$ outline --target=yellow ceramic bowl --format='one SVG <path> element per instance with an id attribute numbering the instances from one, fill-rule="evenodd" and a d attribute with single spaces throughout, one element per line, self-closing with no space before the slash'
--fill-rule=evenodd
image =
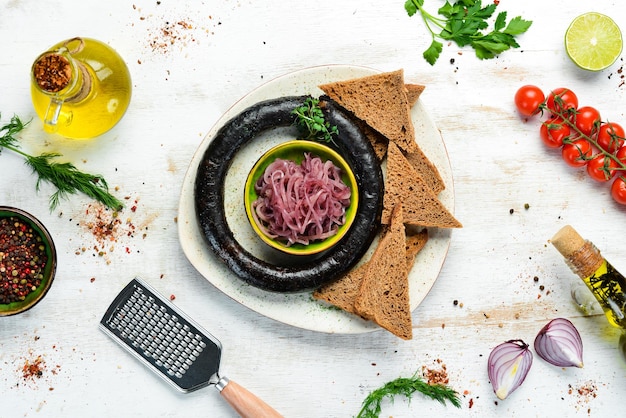
<path id="1" fill-rule="evenodd" d="M 339 241 L 350 228 L 355 218 L 358 207 L 358 189 L 356 180 L 350 167 L 341 155 L 331 148 L 321 143 L 304 140 L 293 140 L 278 145 L 266 152 L 256 163 L 248 175 L 245 186 L 244 195 L 245 208 L 249 222 L 261 240 L 270 246 L 283 252 L 294 255 L 312 255 L 329 249 Z M 254 185 L 263 174 L 268 166 L 278 158 L 294 161 L 299 164 L 303 159 L 306 152 L 319 157 L 324 161 L 330 160 L 342 170 L 342 180 L 351 190 L 350 204 L 346 210 L 346 221 L 338 230 L 336 234 L 326 239 L 312 242 L 307 245 L 295 244 L 288 246 L 282 242 L 269 237 L 259 228 L 252 214 L 252 204 L 258 197 Z"/>
<path id="2" fill-rule="evenodd" d="M 56 251 L 54 243 L 49 233 L 40 221 L 30 214 L 20 209 L 4 206 L 0 206 L 0 220 L 7 219 L 11 219 L 11 227 L 18 233 L 32 235 L 38 241 L 42 251 L 45 255 L 47 259 L 42 271 L 39 285 L 28 293 L 23 300 L 4 303 L 7 287 L 22 285 L 21 279 L 11 279 L 11 275 L 6 275 L 8 265 L 6 257 L 8 257 L 5 251 L 3 242 L 7 235 L 0 230 L 0 268 L 4 267 L 5 271 L 1 274 L 0 285 L 5 287 L 0 289 L 0 294 L 2 294 L 2 300 L 0 300 L 0 316 L 8 316 L 18 314 L 27 311 L 38 303 L 47 293 L 51 286 L 55 276 L 57 259 Z M 18 280 L 17 284 L 12 280 Z"/>

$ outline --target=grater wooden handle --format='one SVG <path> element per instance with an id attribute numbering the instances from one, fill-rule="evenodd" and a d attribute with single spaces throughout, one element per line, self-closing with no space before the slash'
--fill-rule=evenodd
<path id="1" fill-rule="evenodd" d="M 283 418 L 283 416 L 255 395 L 240 385 L 229 379 L 227 383 L 220 391 L 221 395 L 242 418 Z"/>

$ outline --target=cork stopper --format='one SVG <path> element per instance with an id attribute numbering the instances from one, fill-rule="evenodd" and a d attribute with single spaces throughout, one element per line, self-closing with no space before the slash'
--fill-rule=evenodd
<path id="1" fill-rule="evenodd" d="M 567 225 L 562 228 L 552 237 L 551 242 L 556 249 L 566 258 L 568 258 L 585 245 L 585 241 L 573 227 L 569 225 Z"/>
<path id="2" fill-rule="evenodd" d="M 592 243 L 582 238 L 574 228 L 567 224 L 557 232 L 550 241 L 553 245 L 563 256 L 571 269 L 582 278 L 589 277 L 600 267 L 604 260 L 599 251 Z"/>

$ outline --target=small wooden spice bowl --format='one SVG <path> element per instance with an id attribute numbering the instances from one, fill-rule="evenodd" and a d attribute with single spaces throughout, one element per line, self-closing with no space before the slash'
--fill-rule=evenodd
<path id="1" fill-rule="evenodd" d="M 8 316 L 17 314 L 27 311 L 44 298 L 51 286 L 56 273 L 57 257 L 55 245 L 49 232 L 39 220 L 32 215 L 20 209 L 6 206 L 0 206 L 0 316 Z"/>

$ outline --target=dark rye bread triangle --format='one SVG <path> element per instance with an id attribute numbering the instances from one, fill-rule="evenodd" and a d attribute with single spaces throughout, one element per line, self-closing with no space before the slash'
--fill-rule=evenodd
<path id="1" fill-rule="evenodd" d="M 354 305 L 356 313 L 367 319 L 372 320 L 390 332 L 403 339 L 408 340 L 412 338 L 412 321 L 409 296 L 408 271 L 406 259 L 406 239 L 401 207 L 398 202 L 394 211 L 389 229 L 381 239 L 368 264 Z"/>
<path id="2" fill-rule="evenodd" d="M 405 155 L 407 159 L 421 176 L 435 194 L 438 194 L 445 189 L 445 184 L 436 166 L 431 162 L 418 145 Z M 413 107 L 425 89 L 425 85 L 413 84 L 406 84 L 408 102 L 410 107 Z"/>
<path id="3" fill-rule="evenodd" d="M 418 145 L 414 150 L 405 154 L 407 160 L 420 175 L 435 195 L 438 195 L 441 191 L 445 189 L 445 184 L 437 168 L 428 158 Z"/>
<path id="4" fill-rule="evenodd" d="M 428 158 L 423 152 L 419 146 L 415 143 L 406 155 L 409 161 L 423 178 L 436 195 L 445 189 L 445 184 L 437 168 Z M 371 144 L 379 161 L 382 162 L 386 156 L 389 139 L 363 121 L 359 119 L 359 126 Z M 425 88 L 425 86 L 416 84 L 404 84 L 407 91 L 408 106 L 411 107 L 416 103 L 419 97 Z"/>
<path id="5" fill-rule="evenodd" d="M 393 142 L 388 145 L 387 162 L 387 173 L 385 181 L 385 189 L 383 197 L 383 209 L 381 221 L 384 225 L 390 223 L 391 215 L 396 201 L 401 201 L 403 209 L 403 219 L 406 224 L 425 227 L 454 228 L 462 227 L 461 223 L 449 212 L 422 178 L 407 160 L 399 149 Z"/>
<path id="6" fill-rule="evenodd" d="M 359 292 L 360 287 L 369 262 L 369 261 L 353 269 L 339 279 L 320 288 L 314 291 L 312 295 L 314 299 L 325 301 L 347 312 L 355 314 L 354 304 Z M 406 254 L 407 272 L 411 270 L 417 255 L 424 247 L 428 240 L 428 231 L 425 229 L 414 233 L 409 227 L 406 231 L 405 247 L 406 245 Z"/>
<path id="7" fill-rule="evenodd" d="M 360 286 L 367 268 L 367 262 L 355 268 L 354 268 L 346 274 L 335 281 L 323 286 L 312 293 L 314 299 L 325 301 L 347 312 L 356 313 L 354 309 L 354 301 L 358 295 Z"/>
<path id="8" fill-rule="evenodd" d="M 387 151 L 388 139 L 377 131 L 372 128 L 363 121 L 359 121 L 358 124 L 362 131 L 369 141 L 373 148 L 379 162 L 383 161 L 386 155 Z"/>
<path id="9" fill-rule="evenodd" d="M 409 83 L 404 85 L 407 93 L 407 100 L 409 107 L 413 107 L 419 98 L 422 93 L 425 89 L 425 85 L 413 84 Z"/>
<path id="10" fill-rule="evenodd" d="M 416 146 L 414 127 L 411 119 L 404 79 L 404 71 L 400 70 L 320 85 L 320 89 L 336 102 L 390 140 L 395 142 L 406 151 L 411 151 Z"/>
<path id="11" fill-rule="evenodd" d="M 418 231 L 414 231 L 413 228 L 405 226 L 406 242 L 406 257 L 408 272 L 412 269 L 416 257 L 419 252 L 423 249 L 426 244 L 428 240 L 428 230 L 424 228 Z"/>

